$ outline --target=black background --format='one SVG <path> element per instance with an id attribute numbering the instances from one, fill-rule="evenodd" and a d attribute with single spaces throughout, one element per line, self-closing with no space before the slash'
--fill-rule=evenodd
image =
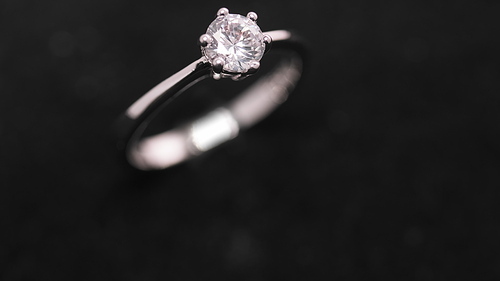
<path id="1" fill-rule="evenodd" d="M 499 167 L 500 91 L 498 2 L 494 1 L 293 1 L 281 2 L 259 1 L 218 2 L 212 1 L 81 1 L 71 0 L 49 1 L 4 0 L 0 2 L 0 272 L 2 280 L 393 280 L 491 280 L 500 278 Z M 148 89 L 200 56 L 196 42 L 222 5 L 241 15 L 256 10 L 262 30 L 293 28 L 309 39 L 312 63 L 300 89 L 268 119 L 226 145 L 191 162 L 163 172 L 143 173 L 131 170 L 116 151 L 111 128 L 114 119 Z M 202 85 L 209 96 L 213 82 Z"/>

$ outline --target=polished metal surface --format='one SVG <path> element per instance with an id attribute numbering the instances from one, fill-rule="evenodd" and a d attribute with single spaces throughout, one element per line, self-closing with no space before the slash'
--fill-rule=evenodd
<path id="1" fill-rule="evenodd" d="M 249 12 L 247 15 L 248 18 L 254 21 L 257 21 L 258 17 L 258 15 L 254 12 Z"/>
<path id="2" fill-rule="evenodd" d="M 220 8 L 217 13 L 217 16 L 224 16 L 229 14 L 229 9 L 222 7 L 224 8 Z"/>
<path id="3" fill-rule="evenodd" d="M 200 46 L 205 47 L 211 42 L 213 41 L 213 39 L 210 35 L 206 34 L 204 34 L 200 36 L 199 41 L 200 42 L 198 42 Z"/>

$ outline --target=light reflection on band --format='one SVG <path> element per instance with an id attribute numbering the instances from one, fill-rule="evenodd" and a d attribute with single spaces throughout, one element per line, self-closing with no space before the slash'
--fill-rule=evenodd
<path id="1" fill-rule="evenodd" d="M 194 154 L 207 151 L 237 136 L 239 131 L 239 127 L 238 123 L 234 118 L 230 111 L 224 108 L 219 108 L 194 121 L 191 126 L 189 141 L 196 150 L 193 151 Z"/>

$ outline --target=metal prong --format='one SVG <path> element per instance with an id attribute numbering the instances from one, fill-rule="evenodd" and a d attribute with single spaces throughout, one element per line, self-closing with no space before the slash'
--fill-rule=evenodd
<path id="1" fill-rule="evenodd" d="M 250 12 L 247 14 L 247 18 L 248 18 L 253 21 L 256 21 L 258 19 L 258 15 L 254 12 Z"/>
<path id="2" fill-rule="evenodd" d="M 212 68 L 214 72 L 220 74 L 222 71 L 223 67 L 225 63 L 225 61 L 223 57 L 217 56 L 219 57 L 215 57 L 212 61 Z"/>
<path id="3" fill-rule="evenodd" d="M 224 7 L 222 8 L 220 8 L 217 13 L 217 16 L 225 16 L 229 14 L 229 9 L 228 9 Z"/>
<path id="4" fill-rule="evenodd" d="M 265 33 L 263 40 L 263 41 L 265 44 L 265 53 L 267 53 L 270 49 L 272 45 L 272 37 L 270 35 L 266 34 Z"/>
<path id="5" fill-rule="evenodd" d="M 270 35 L 266 34 L 265 33 L 263 40 L 265 44 L 271 44 L 272 42 L 272 37 Z"/>
<path id="6" fill-rule="evenodd" d="M 199 39 L 198 44 L 203 47 L 205 47 L 210 43 L 214 40 L 213 39 L 210 35 L 206 34 L 204 34 L 199 37 Z"/>
<path id="7" fill-rule="evenodd" d="M 260 63 L 257 61 L 253 61 L 250 63 L 250 67 L 247 72 L 248 74 L 252 74 L 256 73 L 259 69 L 260 67 Z"/>
<path id="8" fill-rule="evenodd" d="M 220 73 L 218 73 L 212 72 L 212 78 L 215 80 L 220 80 L 222 76 Z"/>

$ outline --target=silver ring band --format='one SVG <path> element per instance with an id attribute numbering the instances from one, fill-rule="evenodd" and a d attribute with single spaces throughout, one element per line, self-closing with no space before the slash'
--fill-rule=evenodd
<path id="1" fill-rule="evenodd" d="M 216 146 L 237 136 L 239 131 L 253 125 L 268 115 L 279 105 L 285 101 L 289 93 L 294 89 L 302 74 L 305 52 L 303 44 L 292 32 L 284 30 L 278 30 L 264 33 L 272 37 L 273 43 L 272 52 L 281 53 L 281 59 L 275 68 L 252 84 L 239 95 L 224 105 L 186 124 L 155 135 L 143 136 L 144 132 L 150 122 L 164 107 L 168 110 L 168 105 L 181 93 L 201 80 L 210 77 L 212 72 L 212 66 L 204 56 L 162 82 L 145 94 L 128 108 L 118 121 L 119 147 L 125 151 L 126 158 L 131 165 L 141 170 L 154 170 L 163 169 L 177 164 L 211 149 Z"/>

